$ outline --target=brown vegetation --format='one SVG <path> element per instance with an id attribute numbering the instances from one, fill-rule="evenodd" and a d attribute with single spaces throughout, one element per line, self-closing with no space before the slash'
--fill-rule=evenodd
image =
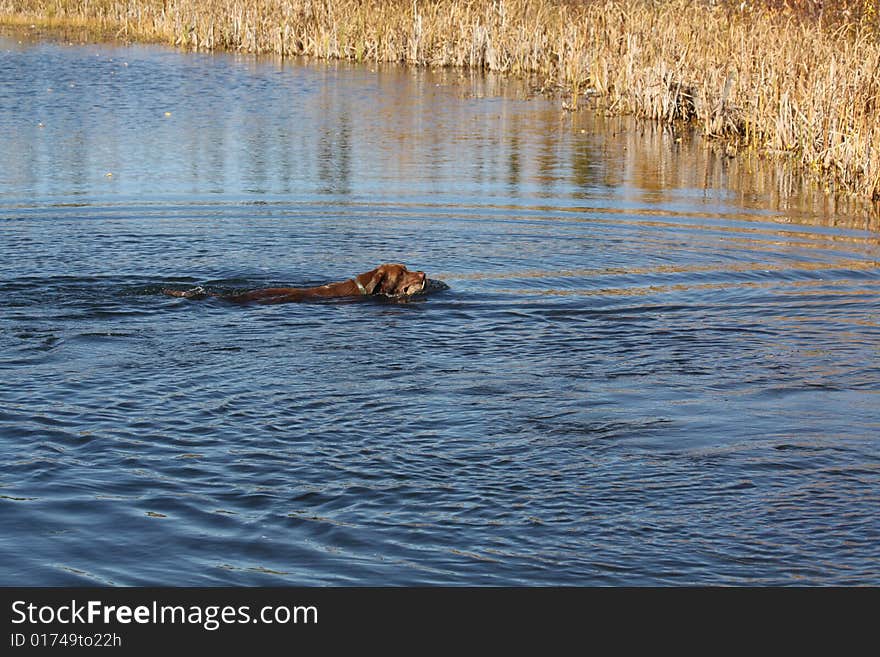
<path id="1" fill-rule="evenodd" d="M 545 88 L 565 89 L 565 106 L 573 108 L 588 98 L 600 102 L 607 110 L 670 122 L 689 121 L 699 125 L 707 136 L 728 140 L 731 149 L 777 154 L 792 158 L 825 183 L 827 189 L 880 199 L 880 0 L 665 0 L 187 0 L 0 0 L 0 22 L 37 22 L 42 25 L 87 25 L 130 38 L 166 41 L 187 49 L 220 49 L 370 61 L 390 61 L 432 66 L 459 66 L 538 76 Z"/>

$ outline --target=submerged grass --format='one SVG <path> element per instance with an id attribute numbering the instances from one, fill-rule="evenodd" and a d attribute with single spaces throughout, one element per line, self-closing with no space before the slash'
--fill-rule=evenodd
<path id="1" fill-rule="evenodd" d="M 564 90 L 564 106 L 573 109 L 587 100 L 598 101 L 609 111 L 665 121 L 695 123 L 708 137 L 725 140 L 731 153 L 743 149 L 789 157 L 824 182 L 826 189 L 880 200 L 880 0 L 613 0 L 160 0 L 0 0 L 0 23 L 35 23 L 42 26 L 76 26 L 133 39 L 165 41 L 181 47 L 204 50 L 222 49 L 293 56 L 299 55 L 376 62 L 402 62 L 419 65 L 468 67 L 540 77 L 547 89 Z"/>

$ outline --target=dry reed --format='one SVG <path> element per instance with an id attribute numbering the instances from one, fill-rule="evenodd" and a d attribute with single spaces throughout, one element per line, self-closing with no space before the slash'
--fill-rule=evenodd
<path id="1" fill-rule="evenodd" d="M 565 107 L 575 107 L 587 98 L 601 101 L 607 110 L 670 122 L 689 121 L 699 125 L 707 136 L 727 140 L 731 152 L 743 149 L 789 156 L 825 183 L 826 189 L 880 199 L 880 0 L 751 0 L 580 0 L 233 0 L 0 0 L 0 23 L 34 22 L 46 26 L 88 26 L 132 39 L 161 40 L 189 49 L 216 49 L 440 66 L 470 67 L 540 77 L 546 88 L 565 89 Z"/>

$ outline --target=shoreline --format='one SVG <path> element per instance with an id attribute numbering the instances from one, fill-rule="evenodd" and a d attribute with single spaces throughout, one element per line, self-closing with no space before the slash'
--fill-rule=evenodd
<path id="1" fill-rule="evenodd" d="M 567 1 L 409 0 L 370 1 L 344 0 L 259 0 L 248 6 L 236 0 L 102 0 L 90 4 L 71 0 L 0 0 L 0 26 L 80 31 L 100 39 L 163 43 L 189 50 L 222 51 L 436 67 L 457 67 L 533 77 L 542 82 L 542 91 L 558 97 L 565 111 L 595 106 L 607 112 L 697 128 L 708 141 L 720 144 L 729 153 L 786 160 L 817 182 L 827 195 L 855 197 L 880 208 L 880 101 L 880 0 L 842 1 L 836 14 L 821 14 L 816 0 L 764 0 L 736 5 L 706 0 L 670 0 L 661 4 L 644 0 Z"/>

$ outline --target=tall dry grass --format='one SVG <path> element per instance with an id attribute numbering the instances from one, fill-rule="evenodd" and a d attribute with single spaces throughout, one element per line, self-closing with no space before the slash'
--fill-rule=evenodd
<path id="1" fill-rule="evenodd" d="M 789 156 L 834 190 L 880 199 L 880 0 L 578 0 L 0 0 L 0 22 L 38 22 L 43 25 L 85 25 L 135 39 L 160 40 L 192 49 L 220 49 L 370 61 L 389 61 L 434 66 L 459 66 L 538 76 L 550 87 L 564 89 L 568 108 L 583 104 L 586 97 L 599 100 L 608 110 L 666 121 L 689 121 L 698 124 L 707 136 L 728 140 L 732 148 Z"/>

